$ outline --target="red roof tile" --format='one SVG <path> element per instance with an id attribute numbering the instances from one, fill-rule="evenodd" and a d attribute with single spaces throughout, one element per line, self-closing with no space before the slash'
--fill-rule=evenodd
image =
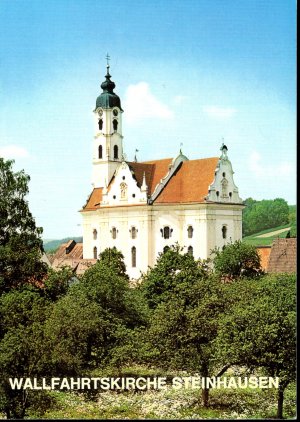
<path id="1" fill-rule="evenodd" d="M 178 171 L 173 176 L 162 192 L 155 201 L 155 203 L 180 203 L 199 202 L 203 202 L 205 197 L 208 193 L 208 188 L 214 179 L 216 167 L 219 159 L 216 157 L 211 158 L 185 161 L 184 161 Z"/>
<path id="2" fill-rule="evenodd" d="M 267 272 L 272 273 L 296 273 L 297 251 L 297 238 L 279 238 L 274 240 L 271 249 L 268 268 Z"/>

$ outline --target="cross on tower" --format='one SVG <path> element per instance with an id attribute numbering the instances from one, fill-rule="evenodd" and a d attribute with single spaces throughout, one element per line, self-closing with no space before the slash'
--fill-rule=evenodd
<path id="1" fill-rule="evenodd" d="M 108 68 L 109 66 L 110 57 L 108 53 L 107 53 L 106 57 L 107 63 Z"/>

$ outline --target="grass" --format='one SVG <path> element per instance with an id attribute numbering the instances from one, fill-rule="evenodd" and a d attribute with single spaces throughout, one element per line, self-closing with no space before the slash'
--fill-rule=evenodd
<path id="1" fill-rule="evenodd" d="M 289 227 L 290 227 L 290 223 L 285 225 L 279 226 L 274 228 L 265 230 L 245 237 L 241 240 L 244 242 L 255 246 L 270 246 L 275 238 L 285 238 Z M 287 230 L 281 233 L 275 235 L 271 235 L 267 237 L 262 238 L 256 237 L 264 234 L 271 233 L 278 230 L 284 229 L 286 228 Z"/>
<path id="2" fill-rule="evenodd" d="M 268 419 L 275 418 L 277 406 L 276 399 L 277 390 L 257 389 L 210 389 L 210 405 L 206 409 L 202 406 L 200 398 L 201 390 L 183 389 L 177 390 L 170 386 L 165 390 L 152 390 L 135 392 L 131 391 L 126 392 L 108 391 L 98 393 L 93 399 L 89 399 L 86 394 L 80 393 L 54 391 L 50 393 L 55 402 L 51 409 L 39 414 L 29 414 L 30 419 L 40 418 L 45 419 L 128 419 L 132 420 L 141 419 L 226 419 Z M 284 417 L 290 419 L 296 418 L 296 389 L 295 384 L 291 384 L 285 392 L 284 411 Z"/>

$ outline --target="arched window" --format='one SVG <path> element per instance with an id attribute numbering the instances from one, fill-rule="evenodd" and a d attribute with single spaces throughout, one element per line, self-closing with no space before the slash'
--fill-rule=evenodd
<path id="1" fill-rule="evenodd" d="M 116 144 L 114 147 L 114 159 L 118 159 L 118 147 Z"/>
<path id="2" fill-rule="evenodd" d="M 103 148 L 101 144 L 98 148 L 98 158 L 101 159 L 103 158 Z"/>
<path id="3" fill-rule="evenodd" d="M 100 132 L 101 131 L 103 127 L 103 120 L 101 119 L 99 119 L 98 124 Z"/>
<path id="4" fill-rule="evenodd" d="M 163 230 L 163 235 L 164 239 L 169 239 L 170 237 L 170 228 L 169 226 L 165 226 Z"/>
<path id="5" fill-rule="evenodd" d="M 93 239 L 96 240 L 97 238 L 97 231 L 95 228 L 93 231 Z"/>
<path id="6" fill-rule="evenodd" d="M 134 227 L 132 227 L 131 230 L 131 238 L 134 239 L 136 238 L 137 233 L 137 229 Z"/>
<path id="7" fill-rule="evenodd" d="M 188 254 L 192 256 L 193 256 L 193 248 L 194 247 L 190 246 L 188 248 Z"/>
<path id="8" fill-rule="evenodd" d="M 113 129 L 116 133 L 118 126 L 118 122 L 115 118 L 113 121 Z"/>
<path id="9" fill-rule="evenodd" d="M 193 227 L 192 226 L 188 226 L 188 230 L 187 228 L 188 234 L 188 238 L 192 238 L 193 236 Z"/>
<path id="10" fill-rule="evenodd" d="M 111 231 L 112 235 L 112 238 L 115 239 L 116 239 L 117 235 L 117 230 L 114 226 Z"/>
<path id="11" fill-rule="evenodd" d="M 223 239 L 226 239 L 227 237 L 227 227 L 228 226 L 224 225 L 222 227 L 222 235 Z"/>
<path id="12" fill-rule="evenodd" d="M 93 250 L 93 258 L 96 259 L 98 258 L 97 247 L 94 247 Z"/>
<path id="13" fill-rule="evenodd" d="M 136 247 L 133 246 L 131 249 L 131 253 L 132 267 L 136 267 Z"/>

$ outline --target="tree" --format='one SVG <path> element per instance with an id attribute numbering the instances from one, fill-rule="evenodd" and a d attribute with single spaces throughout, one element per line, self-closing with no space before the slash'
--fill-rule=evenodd
<path id="1" fill-rule="evenodd" d="M 141 290 L 142 290 L 150 308 L 154 308 L 167 299 L 169 295 L 174 289 L 179 282 L 189 282 L 189 277 L 199 277 L 199 278 L 207 276 L 208 271 L 206 267 L 199 262 L 195 261 L 193 257 L 189 253 L 182 254 L 182 248 L 177 244 L 167 249 L 164 253 L 160 253 L 155 266 L 148 271 L 142 278 Z"/>
<path id="2" fill-rule="evenodd" d="M 156 364 L 167 369 L 184 370 L 198 373 L 202 376 L 206 377 L 214 373 L 217 369 L 217 364 L 215 360 L 214 340 L 217 335 L 218 320 L 227 304 L 224 286 L 217 277 L 209 273 L 205 263 L 195 261 L 191 255 L 183 254 L 179 246 L 175 245 L 160 256 L 154 268 L 147 273 L 142 281 L 141 288 L 152 310 L 150 316 L 149 327 L 140 338 L 140 344 L 142 344 L 141 361 L 147 361 L 152 364 Z M 204 388 L 202 392 L 202 398 L 204 406 L 208 406 L 208 389 Z"/>
<path id="3" fill-rule="evenodd" d="M 119 358 L 113 350 L 118 346 L 121 351 L 121 344 L 126 337 L 130 337 L 132 330 L 143 323 L 145 318 L 143 306 L 134 296 L 133 292 L 129 285 L 128 277 L 124 270 L 123 256 L 116 250 L 106 250 L 95 265 L 89 268 L 77 282 L 70 286 L 67 294 L 59 299 L 54 305 L 51 313 L 46 322 L 46 334 L 50 344 L 49 349 L 53 350 L 49 359 L 52 359 L 57 374 L 82 374 L 83 370 L 97 366 L 110 364 L 111 360 L 119 364 L 124 360 Z"/>
<path id="4" fill-rule="evenodd" d="M 20 419 L 24 418 L 27 410 L 35 399 L 35 394 L 29 390 L 13 390 L 9 383 L 9 378 L 14 378 L 46 376 L 48 373 L 49 365 L 45 359 L 47 348 L 44 335 L 44 329 L 43 325 L 47 314 L 48 302 L 40 296 L 40 292 L 36 289 L 30 286 L 25 286 L 21 289 L 16 289 L 2 295 L 0 299 L 0 371 L 1 375 L 0 384 L 0 410 L 6 413 L 8 419 L 13 418 Z"/>
<path id="5" fill-rule="evenodd" d="M 278 404 L 277 417 L 283 419 L 283 409 L 284 391 L 288 384 L 295 379 L 296 373 L 296 294 L 295 275 L 265 276 L 259 280 L 253 280 L 247 283 L 247 289 L 243 280 L 235 284 L 233 294 L 240 297 L 225 317 L 221 319 L 217 344 L 221 358 L 229 364 L 244 365 L 250 369 L 263 368 L 269 376 L 279 377 L 280 381 L 278 393 Z"/>
<path id="6" fill-rule="evenodd" d="M 246 236 L 269 228 L 273 228 L 280 225 L 286 225 L 289 221 L 289 207 L 286 201 L 281 198 L 277 198 L 273 200 L 268 200 L 256 201 L 251 198 L 247 198 L 245 201 L 246 208 L 243 211 L 243 235 Z"/>
<path id="7" fill-rule="evenodd" d="M 175 289 L 169 294 L 168 299 L 160 303 L 152 313 L 150 319 L 150 326 L 146 334 L 146 340 L 152 353 L 149 357 L 150 362 L 167 369 L 182 370 L 199 374 L 203 377 L 219 376 L 225 371 L 224 367 L 220 372 L 219 363 L 215 358 L 216 352 L 214 342 L 218 333 L 218 323 L 227 305 L 225 290 L 227 286 L 222 284 L 219 279 L 213 276 L 200 279 L 196 276 L 194 280 L 189 279 L 186 283 L 178 283 Z M 209 389 L 205 387 L 202 391 L 202 400 L 204 407 L 208 406 L 209 396 Z"/>
<path id="8" fill-rule="evenodd" d="M 14 173 L 12 167 L 13 161 L 0 158 L 0 293 L 9 289 L 42 277 L 46 271 L 45 264 L 41 263 L 42 245 L 42 238 L 41 240 L 42 229 L 36 226 L 35 221 L 29 209 L 28 203 L 25 198 L 28 193 L 28 183 L 31 178 L 22 171 Z"/>
<path id="9" fill-rule="evenodd" d="M 230 280 L 242 277 L 254 277 L 262 274 L 259 255 L 255 246 L 249 245 L 240 241 L 237 241 L 233 243 L 225 245 L 223 250 L 218 249 L 218 248 L 212 251 L 214 255 L 213 262 L 215 272 L 221 276 Z"/>

